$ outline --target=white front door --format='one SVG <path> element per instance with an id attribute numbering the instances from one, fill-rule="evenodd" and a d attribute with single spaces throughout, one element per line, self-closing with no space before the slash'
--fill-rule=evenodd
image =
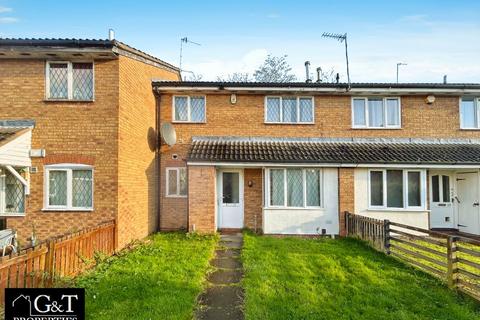
<path id="1" fill-rule="evenodd" d="M 430 174 L 430 228 L 448 228 L 457 229 L 454 219 L 453 190 L 454 192 L 453 186 L 454 182 L 452 173 L 447 171 L 431 171 Z"/>
<path id="2" fill-rule="evenodd" d="M 457 190 L 458 212 L 458 227 L 459 231 L 475 234 L 480 234 L 480 229 L 479 188 L 479 172 L 466 172 L 464 173 L 457 173 Z"/>
<path id="3" fill-rule="evenodd" d="M 243 170 L 230 169 L 232 170 L 220 170 L 218 175 L 219 189 L 219 208 L 218 227 L 219 229 L 226 228 L 231 228 L 238 229 L 243 228 L 244 224 L 243 223 L 244 208 L 243 199 Z"/>

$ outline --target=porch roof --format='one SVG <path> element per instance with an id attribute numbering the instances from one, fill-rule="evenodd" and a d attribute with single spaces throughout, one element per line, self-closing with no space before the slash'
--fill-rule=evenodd
<path id="1" fill-rule="evenodd" d="M 402 139 L 340 139 L 302 138 L 298 139 L 282 138 L 253 138 L 231 137 L 194 137 L 188 157 L 188 162 L 233 162 L 278 163 L 306 163 L 345 164 L 397 164 L 430 165 L 480 165 L 480 140 Z"/>

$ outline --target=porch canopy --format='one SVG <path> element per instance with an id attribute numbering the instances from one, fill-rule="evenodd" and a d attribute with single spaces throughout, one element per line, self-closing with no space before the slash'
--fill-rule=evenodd
<path id="1" fill-rule="evenodd" d="M 263 165 L 292 164 L 343 166 L 360 166 L 391 165 L 433 167 L 445 166 L 450 167 L 480 167 L 480 140 L 474 139 L 407 139 L 329 138 L 294 138 L 234 137 L 193 137 L 192 144 L 187 160 L 190 164 L 223 163 L 246 163 Z"/>

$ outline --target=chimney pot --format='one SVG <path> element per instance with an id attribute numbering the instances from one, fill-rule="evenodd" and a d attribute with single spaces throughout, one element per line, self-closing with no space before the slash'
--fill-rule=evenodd
<path id="1" fill-rule="evenodd" d="M 109 40 L 112 41 L 115 39 L 115 33 L 113 29 L 109 29 Z"/>
<path id="2" fill-rule="evenodd" d="M 310 65 L 310 61 L 305 61 L 305 65 L 306 77 L 306 82 L 309 83 L 313 81 L 310 78 L 310 69 L 309 71 Z"/>
<path id="3" fill-rule="evenodd" d="M 317 80 L 318 84 L 320 82 L 322 82 L 321 77 L 321 71 L 322 71 L 321 67 L 319 67 L 316 69 L 317 73 Z"/>
<path id="4" fill-rule="evenodd" d="M 447 75 L 444 75 L 443 78 L 443 84 L 447 84 Z"/>

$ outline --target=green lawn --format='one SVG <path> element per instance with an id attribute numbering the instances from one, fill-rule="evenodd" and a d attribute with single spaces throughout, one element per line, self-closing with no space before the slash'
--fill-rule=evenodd
<path id="1" fill-rule="evenodd" d="M 212 236 L 205 236 L 187 235 L 179 233 L 169 233 L 167 234 L 157 234 L 151 237 L 150 243 L 142 245 L 120 257 L 116 257 L 99 265 L 91 272 L 79 278 L 76 283 L 77 287 L 86 287 L 86 314 L 88 319 L 192 319 L 196 297 L 202 291 L 204 279 L 209 266 L 208 261 L 212 257 L 217 239 Z"/>
<path id="2" fill-rule="evenodd" d="M 480 305 L 469 298 L 460 295 L 448 289 L 436 279 L 422 272 L 370 248 L 366 244 L 354 239 L 321 240 L 309 239 L 260 237 L 246 233 L 244 240 L 244 249 L 242 255 L 245 271 L 243 283 L 246 293 L 245 310 L 247 319 L 399 319 L 447 319 L 464 320 L 480 319 Z"/>

